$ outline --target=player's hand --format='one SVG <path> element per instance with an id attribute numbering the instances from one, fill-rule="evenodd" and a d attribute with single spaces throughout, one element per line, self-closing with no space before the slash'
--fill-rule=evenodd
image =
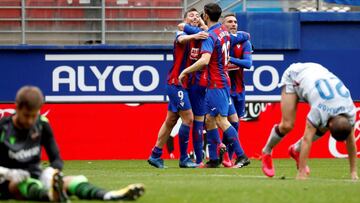
<path id="1" fill-rule="evenodd" d="M 351 174 L 351 178 L 353 181 L 357 181 L 359 178 L 357 172 L 352 172 Z"/>
<path id="2" fill-rule="evenodd" d="M 207 39 L 209 35 L 207 32 L 203 31 L 200 32 L 196 34 L 194 35 L 196 36 L 194 36 L 196 40 L 205 39 Z"/>
<path id="3" fill-rule="evenodd" d="M 200 27 L 200 28 L 206 31 L 208 30 L 208 27 L 205 23 L 201 17 L 199 21 Z"/>
<path id="4" fill-rule="evenodd" d="M 187 74 L 183 72 L 185 71 L 182 71 L 178 78 L 178 79 L 180 83 L 181 85 L 183 81 L 186 75 Z"/>
<path id="5" fill-rule="evenodd" d="M 183 31 L 185 26 L 185 23 L 180 23 L 177 25 L 178 29 L 178 30 Z"/>
<path id="6" fill-rule="evenodd" d="M 29 172 L 21 169 L 9 169 L 7 173 L 5 175 L 5 179 L 13 182 L 17 184 L 25 180 L 30 177 L 30 176 Z"/>

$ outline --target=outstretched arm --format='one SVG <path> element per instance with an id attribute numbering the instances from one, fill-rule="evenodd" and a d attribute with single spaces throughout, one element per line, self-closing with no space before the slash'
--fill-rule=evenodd
<path id="1" fill-rule="evenodd" d="M 348 154 L 348 156 L 350 167 L 350 172 L 352 180 L 358 180 L 357 166 L 356 161 L 357 157 L 356 152 L 357 154 L 357 149 L 355 141 L 354 132 L 354 128 L 346 140 L 346 146 Z"/>
<path id="2" fill-rule="evenodd" d="M 197 40 L 206 39 L 208 37 L 208 33 L 207 33 L 203 31 L 200 32 L 196 34 L 186 35 L 182 35 L 178 37 L 177 41 L 182 44 L 183 44 L 193 39 Z"/>
<path id="3" fill-rule="evenodd" d="M 186 23 L 182 23 L 178 24 L 178 29 L 181 31 L 183 31 L 187 33 L 188 34 L 195 34 L 202 31 L 206 31 L 208 30 L 208 26 L 206 25 L 205 24 L 203 20 L 201 18 L 200 21 L 199 27 L 194 26 L 190 26 L 192 25 Z"/>
<path id="4" fill-rule="evenodd" d="M 307 165 L 306 160 L 308 157 L 310 152 L 312 141 L 313 138 L 316 133 L 316 129 L 307 119 L 306 124 L 305 131 L 302 140 L 300 155 L 299 162 L 299 168 L 298 173 L 296 179 L 301 180 L 303 180 L 307 178 L 306 167 Z"/>

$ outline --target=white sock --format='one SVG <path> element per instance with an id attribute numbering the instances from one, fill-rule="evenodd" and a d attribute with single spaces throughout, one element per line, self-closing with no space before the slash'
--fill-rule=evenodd
<path id="1" fill-rule="evenodd" d="M 276 132 L 275 130 L 276 124 L 272 129 L 269 137 L 265 146 L 262 151 L 265 154 L 271 154 L 272 152 L 272 148 L 279 143 L 282 139 L 282 137 L 280 137 Z"/>

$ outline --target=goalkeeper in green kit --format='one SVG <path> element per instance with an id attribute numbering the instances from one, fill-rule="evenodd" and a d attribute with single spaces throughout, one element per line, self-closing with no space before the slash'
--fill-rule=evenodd
<path id="1" fill-rule="evenodd" d="M 43 103 L 43 94 L 39 88 L 32 86 L 24 86 L 17 92 L 15 104 L 16 104 L 16 113 L 8 117 L 3 117 L 0 122 L 0 199 L 19 199 L 36 201 L 69 202 L 69 196 L 76 196 L 81 199 L 96 200 L 134 200 L 144 194 L 144 186 L 141 184 L 132 184 L 122 189 L 109 191 L 97 187 L 89 183 L 86 177 L 82 175 L 76 176 L 63 176 L 61 171 L 63 167 L 63 161 L 60 156 L 59 150 L 54 138 L 51 128 L 46 117 L 39 115 L 39 111 Z M 42 146 L 49 158 L 50 166 L 45 169 L 40 168 Z"/>

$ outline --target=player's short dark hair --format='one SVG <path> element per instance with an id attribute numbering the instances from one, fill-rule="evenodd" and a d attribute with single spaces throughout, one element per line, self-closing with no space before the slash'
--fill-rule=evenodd
<path id="1" fill-rule="evenodd" d="M 25 86 L 21 88 L 17 91 L 15 102 L 16 104 L 19 109 L 25 108 L 29 110 L 35 110 L 40 109 L 44 102 L 44 98 L 42 93 L 40 89 L 38 87 L 32 86 Z"/>
<path id="2" fill-rule="evenodd" d="M 337 115 L 329 120 L 329 128 L 331 135 L 334 139 L 338 141 L 345 141 L 352 131 L 353 127 L 350 122 L 348 118 L 344 115 Z"/>
<path id="3" fill-rule="evenodd" d="M 184 18 L 186 18 L 188 13 L 195 11 L 198 12 L 196 8 L 191 8 L 187 10 L 184 14 Z"/>
<path id="4" fill-rule="evenodd" d="M 227 14 L 223 17 L 224 19 L 231 16 L 236 18 L 236 15 L 234 13 L 231 13 Z"/>
<path id="5" fill-rule="evenodd" d="M 214 3 L 209 3 L 204 6 L 204 10 L 205 14 L 207 14 L 212 22 L 217 22 L 219 19 L 221 15 L 222 11 L 221 7 L 218 4 Z"/>

